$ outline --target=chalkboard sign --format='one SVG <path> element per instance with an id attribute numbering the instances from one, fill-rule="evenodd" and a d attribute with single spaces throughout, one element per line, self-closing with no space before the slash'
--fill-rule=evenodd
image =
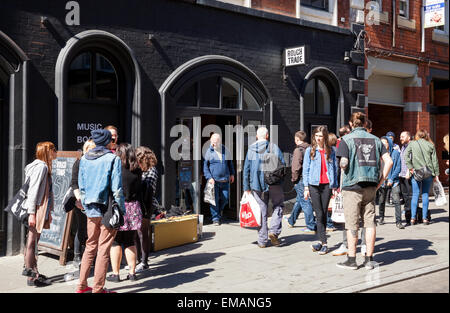
<path id="1" fill-rule="evenodd" d="M 72 176 L 72 167 L 76 160 L 81 156 L 79 152 L 58 151 L 57 157 L 52 164 L 52 185 L 54 197 L 54 209 L 52 213 L 52 221 L 49 229 L 43 229 L 40 237 L 38 249 L 46 252 L 60 256 L 60 264 L 64 265 L 66 261 L 68 238 L 70 231 L 72 212 L 66 213 L 62 202 L 65 194 L 70 187 Z"/>

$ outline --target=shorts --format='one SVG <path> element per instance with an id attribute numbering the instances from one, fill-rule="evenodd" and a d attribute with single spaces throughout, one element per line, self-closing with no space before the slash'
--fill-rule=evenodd
<path id="1" fill-rule="evenodd" d="M 376 226 L 375 198 L 376 194 L 376 187 L 366 187 L 359 190 L 352 191 L 346 190 L 342 190 L 343 201 L 345 220 L 345 229 L 350 230 L 359 230 L 360 220 L 362 221 L 362 227 L 367 228 L 375 228 Z"/>
<path id="2" fill-rule="evenodd" d="M 113 247 L 118 246 L 122 246 L 125 248 L 127 248 L 135 245 L 135 240 L 136 232 L 137 231 L 134 230 L 130 231 L 118 231 L 112 244 Z"/>

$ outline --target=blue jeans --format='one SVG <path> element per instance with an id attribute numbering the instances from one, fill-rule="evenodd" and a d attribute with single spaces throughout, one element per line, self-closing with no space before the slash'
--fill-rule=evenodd
<path id="1" fill-rule="evenodd" d="M 411 211 L 412 219 L 416 219 L 417 210 L 419 199 L 420 190 L 422 187 L 422 213 L 423 219 L 427 218 L 429 202 L 429 191 L 433 181 L 433 177 L 430 177 L 420 182 L 416 181 L 413 176 L 411 180 L 413 193 L 411 203 Z"/>
<path id="2" fill-rule="evenodd" d="M 215 181 L 214 185 L 215 197 L 216 206 L 211 205 L 210 208 L 211 213 L 213 222 L 219 222 L 221 219 L 223 210 L 226 204 L 228 204 L 229 198 L 229 183 L 227 182 L 219 182 Z"/>
<path id="3" fill-rule="evenodd" d="M 299 183 L 295 184 L 294 188 L 296 191 L 297 195 L 295 204 L 294 204 L 292 212 L 288 220 L 289 224 L 293 226 L 298 218 L 303 208 L 304 215 L 305 217 L 305 221 L 307 228 L 314 231 L 316 226 L 315 218 L 313 214 L 313 209 L 310 200 L 304 200 L 304 186 L 301 179 Z"/>

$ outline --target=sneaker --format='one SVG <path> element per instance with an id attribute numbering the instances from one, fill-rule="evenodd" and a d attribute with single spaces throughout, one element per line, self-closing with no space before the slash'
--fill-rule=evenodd
<path id="1" fill-rule="evenodd" d="M 320 255 L 324 255 L 328 253 L 328 249 L 327 245 L 323 245 L 319 252 L 317 253 Z"/>
<path id="2" fill-rule="evenodd" d="M 107 278 L 106 276 L 106 280 L 112 282 L 117 282 L 117 283 L 121 281 L 120 279 L 120 275 L 116 274 L 110 274 Z"/>
<path id="3" fill-rule="evenodd" d="M 313 234 L 317 233 L 315 231 L 308 228 L 303 228 L 301 229 L 300 230 L 300 231 L 305 233 L 306 234 Z"/>
<path id="4" fill-rule="evenodd" d="M 32 277 L 34 276 L 34 273 L 32 269 L 30 268 L 26 268 L 24 267 L 22 274 L 23 276 Z"/>
<path id="5" fill-rule="evenodd" d="M 384 217 L 381 217 L 379 221 L 379 225 L 384 225 L 385 224 L 384 221 Z"/>
<path id="6" fill-rule="evenodd" d="M 277 246 L 280 245 L 280 240 L 279 242 L 278 236 L 272 233 L 268 233 L 270 234 L 268 235 L 271 242 L 273 246 Z"/>
<path id="7" fill-rule="evenodd" d="M 350 260 L 350 258 L 346 258 L 348 259 L 345 262 L 337 263 L 336 266 L 342 268 L 346 269 L 357 270 L 358 268 L 357 264 L 355 260 L 357 258 L 353 258 L 353 260 Z"/>
<path id="8" fill-rule="evenodd" d="M 77 290 L 76 293 L 90 293 L 92 292 L 92 288 L 90 287 L 86 287 L 86 288 L 81 290 Z"/>
<path id="9" fill-rule="evenodd" d="M 367 251 L 367 249 L 366 245 L 361 245 L 360 251 L 363 256 L 365 256 Z"/>
<path id="10" fill-rule="evenodd" d="M 343 244 L 341 244 L 339 248 L 333 251 L 332 255 L 334 256 L 338 256 L 347 255 L 348 251 L 347 247 Z"/>
<path id="11" fill-rule="evenodd" d="M 334 227 L 327 227 L 326 230 L 328 232 L 333 232 L 337 230 L 337 228 L 333 226 Z"/>
<path id="12" fill-rule="evenodd" d="M 135 272 L 137 273 L 142 272 L 148 269 L 149 267 L 149 265 L 141 262 L 142 263 L 139 263 L 136 267 Z"/>
<path id="13" fill-rule="evenodd" d="M 80 267 L 81 263 L 81 257 L 79 256 L 75 256 L 77 257 L 74 257 L 72 264 L 75 269 L 78 269 Z"/>
<path id="14" fill-rule="evenodd" d="M 220 223 L 218 221 L 214 221 L 213 224 L 215 226 L 220 226 Z"/>
<path id="15" fill-rule="evenodd" d="M 127 280 L 134 281 L 136 281 L 138 279 L 136 275 L 137 274 L 128 274 L 127 276 Z"/>
<path id="16" fill-rule="evenodd" d="M 315 244 L 311 245 L 311 247 L 313 251 L 313 252 L 317 252 L 321 250 L 322 248 L 322 244 L 320 243 Z"/>
<path id="17" fill-rule="evenodd" d="M 42 277 L 38 277 L 38 278 L 31 279 L 27 279 L 27 284 L 28 286 L 41 287 L 46 287 L 52 284 L 51 283 L 48 279 L 43 279 Z"/>
<path id="18" fill-rule="evenodd" d="M 265 244 L 261 244 L 259 243 L 257 244 L 259 248 L 266 248 L 266 245 Z"/>
<path id="19" fill-rule="evenodd" d="M 364 266 L 367 270 L 373 270 L 378 264 L 377 262 L 373 261 L 373 257 L 367 257 L 366 255 L 365 259 Z"/>
<path id="20" fill-rule="evenodd" d="M 403 224 L 402 223 L 398 223 L 397 222 L 396 227 L 400 229 L 404 229 L 405 228 Z"/>

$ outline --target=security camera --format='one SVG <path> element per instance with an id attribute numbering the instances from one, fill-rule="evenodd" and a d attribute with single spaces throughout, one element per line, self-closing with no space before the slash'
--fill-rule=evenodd
<path id="1" fill-rule="evenodd" d="M 344 60 L 344 61 L 348 63 L 351 62 L 350 52 L 349 51 L 345 51 Z"/>

